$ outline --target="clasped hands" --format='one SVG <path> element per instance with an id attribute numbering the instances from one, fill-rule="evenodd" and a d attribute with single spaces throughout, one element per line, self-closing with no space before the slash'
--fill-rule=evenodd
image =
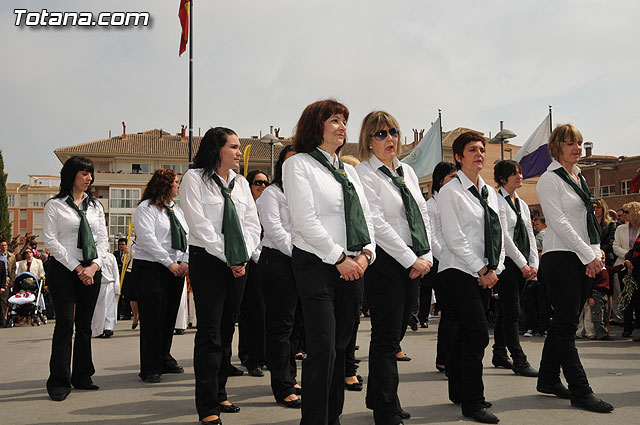
<path id="1" fill-rule="evenodd" d="M 96 272 L 98 271 L 99 267 L 97 263 L 92 263 L 86 267 L 79 265 L 73 270 L 77 272 L 78 277 L 84 285 L 89 286 L 95 283 L 93 278 Z"/>
<path id="2" fill-rule="evenodd" d="M 184 262 L 179 263 L 176 262 L 172 263 L 168 266 L 169 271 L 176 277 L 184 277 L 186 274 L 188 270 L 188 263 Z"/>

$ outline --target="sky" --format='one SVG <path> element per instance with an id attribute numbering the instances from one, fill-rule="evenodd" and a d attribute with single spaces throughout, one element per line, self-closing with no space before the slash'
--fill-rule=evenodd
<path id="1" fill-rule="evenodd" d="M 631 0 L 478 1 L 394 0 L 268 0 L 196 0 L 194 7 L 194 134 L 217 125 L 233 128 L 242 138 L 267 133 L 271 125 L 281 128 L 280 136 L 290 136 L 304 107 L 317 100 L 332 97 L 349 107 L 348 140 L 357 142 L 361 121 L 370 110 L 383 109 L 395 115 L 408 142 L 413 140 L 412 128 L 428 128 L 441 107 L 444 132 L 461 126 L 496 135 L 501 121 L 518 136 L 511 142 L 521 146 L 547 115 L 549 104 L 553 105 L 553 124 L 571 122 L 581 130 L 585 140 L 594 142 L 594 155 L 639 155 L 640 99 L 639 2 Z M 0 3 L 1 64 L 0 69 L 0 145 L 9 182 L 28 182 L 28 174 L 58 174 L 61 167 L 53 149 L 83 143 L 120 134 L 125 120 L 128 134 L 158 127 L 175 134 L 188 120 L 188 52 L 178 57 L 180 26 L 178 16 L 179 0 L 42 1 L 6 0 Z M 66 12 L 150 12 L 151 24 L 146 27 L 66 27 L 60 28 L 15 26 L 17 8 L 33 11 Z"/>

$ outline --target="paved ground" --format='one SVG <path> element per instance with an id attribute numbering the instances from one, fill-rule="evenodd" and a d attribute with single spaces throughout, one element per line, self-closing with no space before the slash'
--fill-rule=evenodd
<path id="1" fill-rule="evenodd" d="M 184 375 L 165 375 L 160 384 L 144 384 L 138 378 L 138 332 L 130 329 L 130 320 L 118 323 L 114 338 L 93 340 L 94 361 L 97 371 L 93 381 L 102 388 L 95 392 L 73 390 L 65 402 L 57 403 L 49 400 L 45 388 L 53 323 L 38 327 L 19 327 L 0 330 L 0 358 L 4 367 L 0 375 L 0 423 L 5 425 L 18 424 L 196 424 L 192 359 L 194 330 L 188 330 L 185 336 L 175 336 L 172 353 L 185 368 Z M 640 424 L 640 344 L 626 338 L 610 342 L 579 341 L 578 346 L 594 392 L 617 407 L 613 413 L 604 415 L 581 411 L 570 406 L 568 401 L 549 396 L 538 395 L 535 391 L 535 379 L 515 376 L 512 372 L 491 367 L 489 349 L 485 358 L 484 377 L 486 398 L 494 403 L 493 411 L 506 424 Z M 448 402 L 445 375 L 436 372 L 434 366 L 436 318 L 430 328 L 408 333 L 402 347 L 414 361 L 400 363 L 400 396 L 404 409 L 413 414 L 407 425 L 465 422 L 459 407 Z M 275 404 L 271 395 L 268 374 L 262 378 L 245 376 L 229 379 L 229 398 L 243 409 L 239 414 L 223 414 L 224 425 L 243 424 L 270 424 L 293 425 L 299 423 L 299 410 L 287 409 Z M 342 425 L 367 425 L 373 423 L 372 414 L 364 407 L 364 392 L 347 392 Z M 368 319 L 364 319 L 358 337 L 361 374 L 366 378 L 368 365 L 367 356 L 370 329 Z M 539 337 L 523 338 L 523 346 L 533 365 L 538 366 L 543 340 Z M 622 330 L 616 327 L 614 335 L 619 336 Z"/>

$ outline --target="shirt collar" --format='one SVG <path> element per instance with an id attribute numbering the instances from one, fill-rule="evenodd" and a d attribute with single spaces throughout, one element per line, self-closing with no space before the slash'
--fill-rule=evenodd
<path id="1" fill-rule="evenodd" d="M 322 153 L 335 168 L 339 167 L 338 166 L 338 156 L 339 155 L 335 154 L 333 156 L 329 153 L 325 151 L 319 147 L 317 147 L 317 150 Z"/>
<path id="2" fill-rule="evenodd" d="M 235 178 L 237 174 L 231 169 L 228 172 L 228 181 L 227 181 L 221 176 L 216 172 L 216 174 L 220 179 L 225 187 L 228 187 L 229 183 L 230 182 Z"/>
<path id="3" fill-rule="evenodd" d="M 381 162 L 376 156 L 372 154 L 370 158 L 368 160 L 371 166 L 374 170 L 376 170 L 383 166 L 389 169 L 386 165 Z M 391 171 L 393 175 L 397 175 L 396 171 L 401 165 L 400 161 L 395 157 L 393 159 L 393 169 L 389 170 Z"/>
<path id="4" fill-rule="evenodd" d="M 551 163 L 548 167 L 547 169 L 548 171 L 552 171 L 563 167 L 561 163 L 557 160 L 553 159 Z M 574 163 L 573 167 L 573 171 L 575 175 L 577 175 L 581 173 L 581 172 L 580 168 L 576 165 Z"/>
<path id="5" fill-rule="evenodd" d="M 466 174 L 461 170 L 459 170 L 457 174 L 458 177 L 464 189 L 467 190 L 471 187 L 476 185 L 466 176 Z M 484 181 L 480 175 L 478 175 L 478 189 L 481 190 L 486 185 Z"/>

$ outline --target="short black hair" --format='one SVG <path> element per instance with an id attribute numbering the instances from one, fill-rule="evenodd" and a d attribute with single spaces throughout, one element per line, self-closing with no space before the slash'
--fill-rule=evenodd
<path id="1" fill-rule="evenodd" d="M 439 191 L 443 185 L 444 180 L 448 175 L 457 170 L 455 165 L 453 163 L 442 161 L 436 165 L 432 174 L 432 178 L 433 182 L 432 191 L 434 193 L 439 192 Z"/>
<path id="2" fill-rule="evenodd" d="M 465 146 L 470 143 L 477 141 L 482 142 L 483 146 L 486 146 L 486 141 L 484 137 L 479 133 L 474 131 L 470 131 L 463 133 L 456 138 L 452 145 L 453 158 L 457 169 L 461 169 L 462 164 L 456 160 L 456 154 L 463 158 L 464 150 Z"/>
<path id="3" fill-rule="evenodd" d="M 502 160 L 495 164 L 494 169 L 494 180 L 496 184 L 500 187 L 505 185 L 509 177 L 518 173 L 522 173 L 522 168 L 520 164 L 516 161 L 512 160 Z"/>
<path id="4" fill-rule="evenodd" d="M 119 238 L 118 241 L 118 245 L 120 242 L 124 242 L 127 243 L 127 238 Z"/>

